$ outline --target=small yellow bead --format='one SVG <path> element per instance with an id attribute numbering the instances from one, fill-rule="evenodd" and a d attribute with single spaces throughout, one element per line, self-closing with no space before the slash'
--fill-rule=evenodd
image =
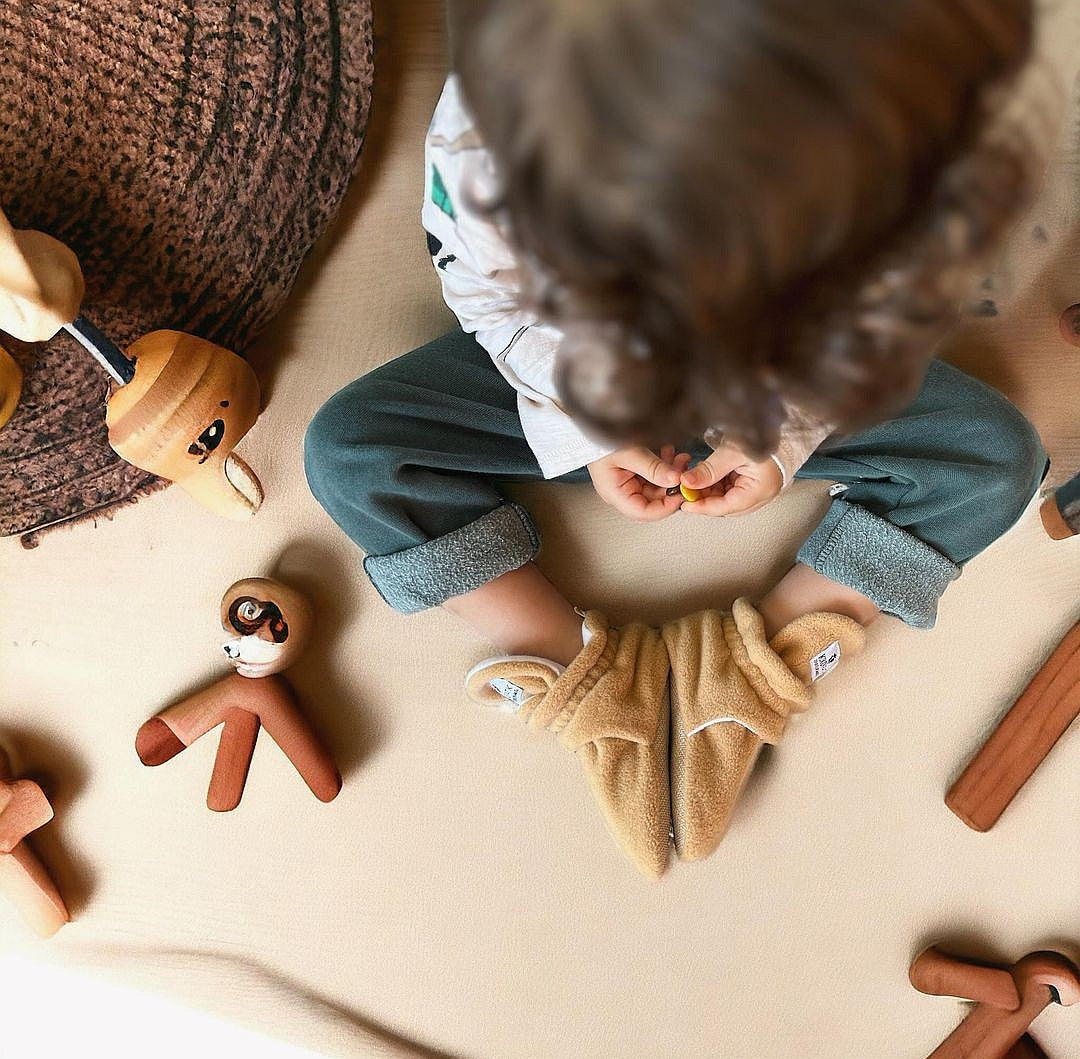
<path id="1" fill-rule="evenodd" d="M 680 484 L 679 489 L 684 499 L 688 502 L 694 502 L 700 499 L 700 491 L 688 487 L 684 484 Z"/>

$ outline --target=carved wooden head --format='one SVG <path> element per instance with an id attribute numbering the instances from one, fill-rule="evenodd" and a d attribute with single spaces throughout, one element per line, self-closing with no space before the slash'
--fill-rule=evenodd
<path id="1" fill-rule="evenodd" d="M 240 357 L 208 341 L 177 331 L 154 331 L 135 341 L 127 351 L 136 361 L 133 381 L 117 389 L 109 399 L 106 416 L 110 444 L 119 455 L 134 465 L 178 484 L 208 509 L 233 519 L 245 520 L 259 508 L 263 497 L 261 485 L 249 467 L 232 450 L 257 419 L 260 398 L 258 383 L 250 366 Z"/>
<path id="2" fill-rule="evenodd" d="M 275 580 L 266 578 L 247 578 L 234 583 L 226 592 L 221 603 L 221 627 L 233 637 L 224 646 L 225 653 L 241 676 L 260 677 L 281 671 L 294 663 L 308 643 L 314 623 L 314 612 L 308 599 L 296 590 Z"/>

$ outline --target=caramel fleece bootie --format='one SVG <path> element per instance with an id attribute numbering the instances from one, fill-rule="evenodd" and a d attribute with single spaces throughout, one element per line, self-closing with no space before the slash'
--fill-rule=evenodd
<path id="1" fill-rule="evenodd" d="M 675 848 L 681 860 L 696 860 L 711 854 L 725 833 L 734 805 L 763 743 L 778 743 L 791 714 L 804 711 L 810 703 L 809 684 L 835 667 L 842 655 L 854 655 L 864 646 L 864 629 L 850 617 L 818 611 L 795 619 L 766 641 L 763 619 L 746 598 L 734 602 L 731 615 L 706 610 L 668 623 L 660 630 L 671 663 L 671 807 Z"/>
<path id="2" fill-rule="evenodd" d="M 587 639 L 581 651 L 565 669 L 542 658 L 515 656 L 488 659 L 475 666 L 466 677 L 466 691 L 473 700 L 485 705 L 510 706 L 532 729 L 553 731 L 579 757 L 589 786 L 617 843 L 645 876 L 659 877 L 666 869 L 670 846 L 668 755 L 669 712 L 668 657 L 658 631 L 636 623 L 615 630 L 594 610 L 585 615 L 584 628 Z"/>

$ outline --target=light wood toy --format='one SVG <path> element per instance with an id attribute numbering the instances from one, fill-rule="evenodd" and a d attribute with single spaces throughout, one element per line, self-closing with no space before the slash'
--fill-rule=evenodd
<path id="1" fill-rule="evenodd" d="M 0 329 L 25 342 L 46 341 L 64 328 L 99 361 L 118 386 L 108 399 L 106 413 L 110 445 L 127 462 L 175 483 L 214 513 L 244 521 L 256 512 L 264 498 L 261 484 L 249 467 L 233 450 L 257 419 L 261 399 L 252 367 L 234 353 L 201 338 L 175 331 L 154 331 L 133 342 L 126 355 L 79 313 L 84 283 L 77 258 L 64 244 L 40 232 L 14 229 L 0 211 Z M 0 426 L 7 403 L 14 409 L 18 394 L 15 378 L 0 358 Z"/>
<path id="2" fill-rule="evenodd" d="M 926 994 L 955 997 L 975 1002 L 975 1006 L 951 1035 L 929 1055 L 929 1059 L 1021 1059 L 1046 1055 L 1027 1031 L 1033 1020 L 1051 1003 L 1069 1006 L 1080 1002 L 1080 971 L 1067 959 L 1057 952 L 1041 951 L 1028 954 L 1010 968 L 993 967 L 947 954 L 932 946 L 919 955 L 910 967 L 909 978 L 915 988 Z"/>
<path id="3" fill-rule="evenodd" d="M 314 624 L 313 610 L 305 597 L 288 586 L 264 577 L 238 581 L 227 590 L 221 604 L 221 626 L 234 637 L 223 648 L 237 671 L 162 711 L 139 727 L 135 748 L 142 763 L 149 766 L 162 765 L 218 724 L 223 725 L 207 796 L 207 806 L 214 811 L 232 811 L 241 800 L 260 726 L 265 727 L 319 800 L 332 801 L 341 789 L 341 776 L 331 757 L 302 715 L 294 692 L 280 671 L 291 665 L 303 650 Z"/>
<path id="4" fill-rule="evenodd" d="M 50 821 L 53 816 L 53 809 L 38 784 L 28 779 L 12 779 L 9 760 L 5 752 L 0 748 L 0 892 L 13 903 L 30 927 L 42 937 L 51 937 L 70 919 L 66 906 L 48 873 L 25 840 L 27 835 Z"/>
<path id="5" fill-rule="evenodd" d="M 22 378 L 20 369 L 6 349 L 0 348 L 0 429 L 4 426 L 10 418 L 16 408 L 21 391 Z"/>
<path id="6" fill-rule="evenodd" d="M 1080 713 L 1080 626 L 1079 622 L 1066 635 L 946 794 L 945 803 L 965 824 L 977 831 L 989 830 L 1061 736 Z"/>
<path id="7" fill-rule="evenodd" d="M 1040 506 L 1040 517 L 1046 533 L 1054 540 L 1063 540 L 1080 533 L 1080 473 L 1056 489 L 1054 493 L 1043 500 Z"/>

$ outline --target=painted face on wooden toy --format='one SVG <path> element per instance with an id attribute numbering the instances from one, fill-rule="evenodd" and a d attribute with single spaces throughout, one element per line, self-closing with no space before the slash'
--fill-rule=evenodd
<path id="1" fill-rule="evenodd" d="M 222 645 L 225 653 L 240 675 L 248 677 L 261 677 L 284 670 L 297 659 L 308 641 L 314 621 L 313 611 L 307 599 L 295 590 L 272 579 L 252 578 L 238 581 L 227 590 L 221 605 L 222 628 L 234 637 Z"/>
<path id="2" fill-rule="evenodd" d="M 135 378 L 110 396 L 106 415 L 111 446 L 128 462 L 178 484 L 209 510 L 237 520 L 247 519 L 258 509 L 263 497 L 261 485 L 249 467 L 232 450 L 254 423 L 259 411 L 259 387 L 251 367 L 237 355 L 205 340 L 177 331 L 155 331 L 137 340 L 127 351 L 135 360 Z"/>

